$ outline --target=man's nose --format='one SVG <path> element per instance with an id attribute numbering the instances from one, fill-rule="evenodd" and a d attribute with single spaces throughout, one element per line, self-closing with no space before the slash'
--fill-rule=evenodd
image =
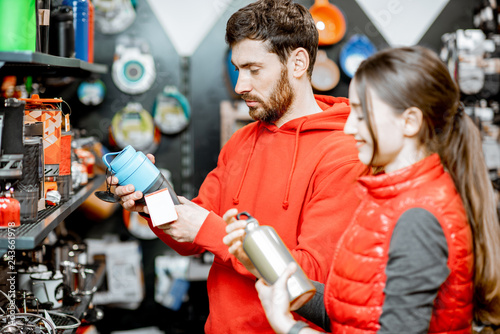
<path id="1" fill-rule="evenodd" d="M 246 78 L 240 73 L 238 77 L 237 82 L 235 88 L 235 92 L 240 95 L 250 92 L 252 89 L 252 87 L 248 78 Z"/>

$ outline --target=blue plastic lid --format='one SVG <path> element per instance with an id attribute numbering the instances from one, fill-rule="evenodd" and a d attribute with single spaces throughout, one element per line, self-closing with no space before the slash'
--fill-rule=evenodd
<path id="1" fill-rule="evenodd" d="M 129 145 L 119 152 L 109 153 L 105 154 L 102 158 L 103 161 L 110 170 L 118 179 L 120 185 L 133 184 L 136 191 L 141 191 L 143 192 L 151 186 L 160 172 L 152 162 L 141 152 L 136 150 L 130 145 Z M 114 155 L 116 155 L 111 161 L 109 157 Z"/>
<path id="2" fill-rule="evenodd" d="M 364 35 L 360 34 L 355 34 L 344 44 L 340 52 L 340 58 L 339 62 L 344 73 L 351 78 L 353 77 L 357 69 L 362 61 L 374 54 L 377 50 L 370 40 Z"/>
<path id="3" fill-rule="evenodd" d="M 106 166 L 110 169 L 112 173 L 115 173 L 131 159 L 136 155 L 136 151 L 131 145 L 127 145 L 122 151 L 118 152 L 114 152 L 103 155 L 102 159 Z M 108 158 L 114 155 L 117 155 L 111 160 Z"/>

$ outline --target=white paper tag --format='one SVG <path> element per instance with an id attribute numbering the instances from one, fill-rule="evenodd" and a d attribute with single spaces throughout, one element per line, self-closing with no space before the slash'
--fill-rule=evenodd
<path id="1" fill-rule="evenodd" d="M 153 226 L 157 226 L 177 220 L 178 216 L 176 211 L 175 206 L 169 193 L 167 188 L 156 191 L 153 193 L 145 195 L 145 199 L 151 218 Z"/>

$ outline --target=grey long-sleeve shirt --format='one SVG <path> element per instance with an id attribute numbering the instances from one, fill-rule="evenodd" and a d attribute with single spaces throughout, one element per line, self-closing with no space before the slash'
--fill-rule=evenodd
<path id="1" fill-rule="evenodd" d="M 448 245 L 441 226 L 433 214 L 419 207 L 407 211 L 400 217 L 394 229 L 389 248 L 389 258 L 386 269 L 386 285 L 384 290 L 385 296 L 382 313 L 379 320 L 381 327 L 378 333 L 427 333 L 432 313 L 433 302 L 436 297 L 439 288 L 449 275 L 449 269 L 447 265 L 448 255 Z M 316 287 L 317 291 L 313 299 L 296 312 L 300 315 L 328 331 L 330 330 L 330 320 L 326 313 L 323 296 L 324 292 L 324 284 L 313 282 Z"/>

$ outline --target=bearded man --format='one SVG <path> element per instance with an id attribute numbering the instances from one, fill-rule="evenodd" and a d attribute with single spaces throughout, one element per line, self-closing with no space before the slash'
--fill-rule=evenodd
<path id="1" fill-rule="evenodd" d="M 255 288 L 255 278 L 228 250 L 222 239 L 226 235 L 223 214 L 231 208 L 248 212 L 262 224 L 274 227 L 307 275 L 315 281 L 324 282 L 332 259 L 333 249 L 359 203 L 354 191 L 356 178 L 366 170 L 359 161 L 353 138 L 344 134 L 343 129 L 350 110 L 348 99 L 314 95 L 311 83 L 311 77 L 318 47 L 318 33 L 309 11 L 304 7 L 289 0 L 262 0 L 250 4 L 234 13 L 227 23 L 226 40 L 232 50 L 232 62 L 239 73 L 235 91 L 245 100 L 252 118 L 256 121 L 238 130 L 221 150 L 216 168 L 208 174 L 200 188 L 198 196 L 191 201 L 180 196 L 181 205 L 175 206 L 179 217 L 174 223 L 151 228 L 166 244 L 183 256 L 209 251 L 216 256 L 207 281 L 210 312 L 205 328 L 206 333 L 273 333 L 264 313 Z M 132 185 L 116 187 L 116 194 L 122 197 L 122 206 L 128 210 L 149 213 L 147 206 L 134 202 L 144 195 L 135 191 Z"/>

